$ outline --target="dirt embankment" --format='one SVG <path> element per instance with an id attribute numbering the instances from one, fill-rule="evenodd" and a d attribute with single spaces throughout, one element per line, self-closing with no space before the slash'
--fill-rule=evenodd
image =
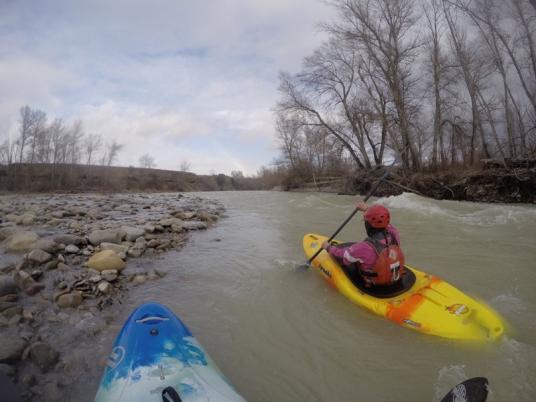
<path id="1" fill-rule="evenodd" d="M 233 179 L 222 174 L 212 175 L 197 175 L 193 173 L 167 170 L 130 167 L 121 167 L 86 165 L 36 164 L 17 163 L 10 165 L 0 165 L 0 191 L 20 193 L 25 192 L 74 192 L 78 193 L 95 191 L 102 192 L 130 192 L 211 191 L 234 190 Z"/>
<path id="2" fill-rule="evenodd" d="M 73 193 L 96 192 L 120 192 L 124 193 L 145 192 L 226 191 L 244 189 L 233 178 L 222 174 L 214 175 L 197 175 L 193 173 L 155 169 L 78 165 L 26 164 L 14 164 L 7 166 L 0 165 L 0 191 L 16 193 L 33 192 L 56 192 Z M 392 170 L 386 180 L 375 192 L 375 196 L 397 195 L 408 192 L 435 199 L 493 203 L 536 203 L 536 158 L 506 163 L 499 163 L 495 161 L 484 161 L 482 169 L 469 171 L 465 170 L 452 170 L 440 173 L 413 173 L 397 167 Z M 294 191 L 327 191 L 342 194 L 367 194 L 385 171 L 387 167 L 378 167 L 346 178 L 332 178 L 328 181 L 297 185 L 290 187 L 283 185 L 279 188 Z"/>
<path id="3" fill-rule="evenodd" d="M 386 180 L 375 192 L 375 196 L 380 196 L 398 195 L 404 192 L 409 192 L 435 199 L 492 203 L 536 203 L 536 160 L 521 165 L 505 167 L 489 163 L 482 170 L 458 172 L 454 171 L 433 174 L 409 173 L 397 168 L 393 169 Z M 376 171 L 363 172 L 359 175 L 347 179 L 339 192 L 345 194 L 366 194 L 383 174 L 385 167 Z"/>

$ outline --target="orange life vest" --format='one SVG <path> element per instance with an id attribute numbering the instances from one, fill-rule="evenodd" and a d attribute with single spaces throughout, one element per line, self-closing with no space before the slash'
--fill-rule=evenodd
<path id="1" fill-rule="evenodd" d="M 388 243 L 384 244 L 376 239 L 370 237 L 364 240 L 371 244 L 378 254 L 378 258 L 372 270 L 372 271 L 363 270 L 359 263 L 359 272 L 365 281 L 367 286 L 374 285 L 388 285 L 393 284 L 399 280 L 405 272 L 404 265 L 404 255 L 396 240 L 395 236 L 388 232 Z"/>

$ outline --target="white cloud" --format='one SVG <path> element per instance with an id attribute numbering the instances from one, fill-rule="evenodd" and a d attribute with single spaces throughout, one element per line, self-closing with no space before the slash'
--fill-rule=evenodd
<path id="1" fill-rule="evenodd" d="M 25 105 L 45 111 L 50 118 L 61 117 L 66 122 L 81 118 L 87 133 L 101 134 L 109 141 L 115 139 L 126 146 L 119 154 L 119 165 L 138 165 L 138 158 L 147 152 L 154 157 L 159 168 L 176 169 L 182 160 L 188 160 L 195 173 L 209 174 L 211 170 L 228 174 L 235 169 L 253 175 L 261 165 L 267 165 L 277 153 L 274 146 L 271 108 L 277 100 L 277 74 L 280 69 L 297 72 L 301 62 L 320 42 L 321 37 L 314 33 L 314 24 L 326 18 L 328 7 L 318 2 L 306 0 L 260 2 L 252 0 L 206 0 L 199 2 L 180 0 L 156 0 L 152 2 L 138 0 L 48 1 L 3 2 L 0 6 L 0 88 L 0 134 L 17 135 L 19 108 Z"/>

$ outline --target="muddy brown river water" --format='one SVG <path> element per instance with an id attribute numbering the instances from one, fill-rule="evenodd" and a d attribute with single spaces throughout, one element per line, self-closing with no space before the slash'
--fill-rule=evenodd
<path id="1" fill-rule="evenodd" d="M 508 329 L 500 341 L 480 343 L 455 341 L 423 334 L 401 327 L 354 304 L 330 287 L 313 268 L 294 273 L 296 266 L 306 261 L 301 244 L 305 233 L 332 234 L 353 210 L 358 197 L 310 193 L 257 192 L 186 193 L 224 206 L 226 216 L 210 229 L 193 233 L 182 251 L 172 251 L 137 260 L 127 260 L 127 269 L 160 269 L 168 273 L 165 277 L 134 287 L 101 314 L 102 325 L 94 330 L 85 327 L 76 319 L 72 331 L 58 332 L 50 322 L 47 332 L 55 334 L 62 364 L 47 374 L 35 374 L 37 383 L 57 381 L 62 401 L 93 401 L 109 351 L 122 324 L 138 304 L 150 301 L 163 303 L 183 320 L 242 395 L 249 401 L 349 401 L 438 401 L 454 386 L 467 378 L 481 376 L 489 378 L 491 392 L 487 401 L 532 401 L 536 392 L 536 293 L 533 289 L 536 284 L 536 206 L 484 204 L 430 200 L 410 194 L 372 200 L 368 203 L 380 203 L 391 210 L 392 222 L 400 232 L 407 265 L 437 276 L 471 296 L 493 307 L 504 319 Z M 336 237 L 344 242 L 360 240 L 366 236 L 360 216 L 356 216 Z M 162 194 L 148 195 L 147 202 L 157 204 Z M 70 318 L 78 313 L 83 321 L 84 313 L 68 312 Z M 33 400 L 46 400 L 44 395 Z"/>

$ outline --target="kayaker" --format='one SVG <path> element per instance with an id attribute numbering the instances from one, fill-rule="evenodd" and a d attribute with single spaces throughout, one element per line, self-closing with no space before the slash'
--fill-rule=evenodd
<path id="1" fill-rule="evenodd" d="M 350 274 L 361 276 L 367 285 L 391 285 L 399 281 L 404 273 L 404 255 L 400 247 L 400 237 L 398 232 L 390 223 L 390 213 L 385 207 L 378 205 L 368 207 L 364 201 L 359 201 L 356 206 L 358 210 L 364 212 L 364 219 L 367 237 L 363 242 L 354 243 L 346 247 L 336 247 L 325 241 L 322 246 L 329 254 L 346 267 Z"/>

